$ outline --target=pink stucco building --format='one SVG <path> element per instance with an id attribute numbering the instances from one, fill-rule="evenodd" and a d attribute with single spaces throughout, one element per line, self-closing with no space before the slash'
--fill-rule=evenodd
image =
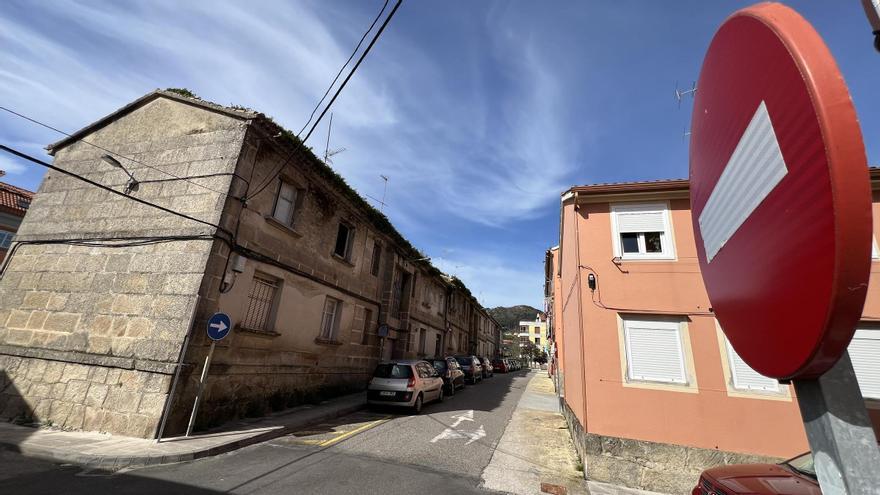
<path id="1" fill-rule="evenodd" d="M 681 493 L 692 487 L 700 471 L 712 465 L 792 456 L 809 449 L 792 386 L 758 375 L 730 348 L 714 315 L 701 278 L 693 233 L 686 179 L 572 187 L 562 198 L 559 248 L 548 250 L 547 294 L 551 299 L 551 329 L 558 351 L 560 397 L 588 478 L 669 493 Z M 880 425 L 880 262 L 875 262 L 862 322 L 849 351 L 871 416 Z M 880 231 L 880 169 L 872 169 L 875 232 Z"/>

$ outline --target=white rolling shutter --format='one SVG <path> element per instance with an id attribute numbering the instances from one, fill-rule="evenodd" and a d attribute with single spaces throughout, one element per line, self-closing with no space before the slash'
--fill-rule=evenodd
<path id="1" fill-rule="evenodd" d="M 774 379 L 766 377 L 757 372 L 748 365 L 736 352 L 728 340 L 725 338 L 728 355 L 728 360 L 733 381 L 734 388 L 741 390 L 752 390 L 772 392 L 779 392 L 779 383 Z"/>
<path id="2" fill-rule="evenodd" d="M 620 233 L 665 232 L 664 211 L 650 211 L 646 210 L 640 211 L 622 209 L 616 211 L 618 231 Z"/>
<path id="3" fill-rule="evenodd" d="M 683 352 L 678 322 L 625 320 L 625 336 L 627 364 L 627 375 L 629 380 L 675 383 L 687 384 Z"/>
<path id="4" fill-rule="evenodd" d="M 880 399 L 880 330 L 858 329 L 855 334 L 849 346 L 848 350 L 863 397 L 867 398 Z"/>

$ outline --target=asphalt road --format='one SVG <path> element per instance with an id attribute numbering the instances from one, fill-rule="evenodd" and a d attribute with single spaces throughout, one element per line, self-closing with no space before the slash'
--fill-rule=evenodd
<path id="1" fill-rule="evenodd" d="M 526 385 L 529 375 L 524 371 L 501 374 L 458 392 L 443 402 L 426 405 L 421 415 L 415 416 L 392 410 L 358 412 L 329 423 L 311 425 L 300 432 L 218 456 L 190 462 L 114 473 L 87 471 L 75 466 L 60 465 L 23 457 L 13 452 L 0 452 L 0 493 L 31 494 L 55 493 L 74 494 L 165 494 L 182 493 L 198 495 L 224 493 L 247 494 L 290 493 L 303 494 L 454 494 L 489 493 L 479 488 L 480 478 Z"/>

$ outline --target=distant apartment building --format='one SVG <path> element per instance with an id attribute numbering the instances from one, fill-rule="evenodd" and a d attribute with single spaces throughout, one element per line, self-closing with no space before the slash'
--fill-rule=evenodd
<path id="1" fill-rule="evenodd" d="M 461 282 L 438 271 L 389 222 L 293 136 L 264 115 L 250 110 L 222 106 L 164 91 L 154 91 L 49 147 L 55 165 L 125 194 L 116 194 L 54 171 L 47 173 L 14 241 L 17 248 L 0 281 L 0 416 L 49 421 L 61 427 L 145 437 L 155 436 L 164 410 L 170 411 L 168 433 L 180 432 L 188 419 L 209 344 L 205 323 L 214 312 L 228 313 L 235 328 L 216 346 L 196 427 L 212 426 L 230 418 L 259 415 L 321 397 L 363 389 L 379 360 L 497 349 L 498 340 L 480 326 L 498 327 Z M 174 396 L 169 395 L 178 360 L 184 364 Z M 136 198 L 177 212 L 171 213 L 129 199 Z M 117 165 L 102 156 L 112 149 Z"/>
<path id="2" fill-rule="evenodd" d="M 533 321 L 519 321 L 519 330 L 517 335 L 521 345 L 530 342 L 541 349 L 548 350 L 548 337 L 546 316 L 538 313 Z"/>
<path id="3" fill-rule="evenodd" d="M 545 295 L 553 306 L 550 313 L 560 369 L 557 377 L 564 411 L 588 478 L 666 493 L 689 493 L 700 471 L 716 464 L 787 458 L 809 449 L 793 387 L 755 373 L 734 351 L 715 318 L 702 281 L 692 226 L 687 180 L 575 186 L 563 195 L 559 247 L 547 251 Z M 866 405 L 876 427 L 880 422 L 880 265 L 875 249 L 868 295 L 862 319 L 849 350 Z M 880 170 L 872 169 L 874 231 L 880 233 Z"/>
<path id="4" fill-rule="evenodd" d="M 11 247 L 12 241 L 33 198 L 33 192 L 0 181 L 0 264 L 5 258 L 7 253 Z"/>

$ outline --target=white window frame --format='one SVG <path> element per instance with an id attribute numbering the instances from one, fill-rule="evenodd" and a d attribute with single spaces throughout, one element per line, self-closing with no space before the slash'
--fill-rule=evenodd
<path id="1" fill-rule="evenodd" d="M 730 371 L 731 383 L 732 388 L 737 391 L 744 392 L 782 393 L 782 390 L 778 381 L 768 377 L 764 377 L 773 385 L 761 386 L 751 386 L 741 383 L 742 378 L 737 374 L 737 361 L 748 367 L 752 372 L 760 374 L 749 366 L 737 353 L 727 338 L 723 337 L 727 354 L 728 367 Z"/>
<path id="2" fill-rule="evenodd" d="M 865 399 L 876 401 L 880 401 L 880 385 L 876 385 L 880 380 L 880 376 L 876 377 L 872 377 L 875 384 L 873 388 L 877 390 L 866 389 L 864 373 L 867 373 L 864 364 L 860 359 L 853 360 L 853 354 L 850 350 L 850 358 L 853 362 L 853 366 L 862 394 Z M 875 341 L 876 345 L 880 346 L 880 329 L 860 326 L 856 331 L 852 341 L 849 346 L 852 347 L 853 343 L 858 340 L 868 340 Z M 872 362 L 875 373 L 880 373 L 880 362 Z"/>
<path id="3" fill-rule="evenodd" d="M 616 203 L 610 205 L 612 232 L 613 251 L 616 258 L 623 260 L 675 260 L 675 245 L 670 212 L 669 202 L 655 202 L 653 203 Z M 662 251 L 658 253 L 650 253 L 646 252 L 644 233 L 640 233 L 638 238 L 639 248 L 639 253 L 624 253 L 619 228 L 618 215 L 629 213 L 651 213 L 657 212 L 662 213 L 663 223 L 663 229 L 661 233 L 661 241 Z"/>
<path id="4" fill-rule="evenodd" d="M 626 365 L 626 382 L 644 383 L 642 382 L 689 386 L 689 379 L 687 358 L 685 354 L 681 327 L 681 323 L 676 321 L 669 321 L 623 317 L 623 325 Z M 675 332 L 676 337 L 676 348 L 679 358 L 678 363 L 681 379 L 670 378 L 657 376 L 639 375 L 634 374 L 633 365 L 633 351 L 631 343 L 631 326 L 635 327 L 636 323 L 641 327 L 648 327 L 654 330 L 670 332 Z"/>
<path id="5" fill-rule="evenodd" d="M 281 180 L 276 196 L 272 214 L 272 218 L 286 226 L 293 227 L 295 220 L 300 191 L 294 184 Z M 289 208 L 286 219 L 279 211 L 279 205 L 286 204 Z M 288 191 L 288 197 L 292 192 L 292 198 L 285 197 L 285 191 Z"/>
<path id="6" fill-rule="evenodd" d="M 339 322 L 341 314 L 342 305 L 342 301 L 327 295 L 322 310 L 321 325 L 319 331 L 319 338 L 331 341 L 335 340 L 338 332 Z M 329 304 L 332 304 L 332 311 L 327 310 Z"/>

